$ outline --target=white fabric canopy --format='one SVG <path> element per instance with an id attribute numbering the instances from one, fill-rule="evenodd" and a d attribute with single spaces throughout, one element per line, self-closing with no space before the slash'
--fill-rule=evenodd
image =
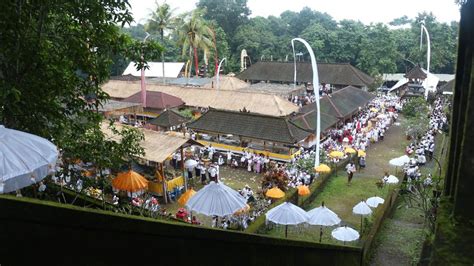
<path id="1" fill-rule="evenodd" d="M 407 155 L 403 155 L 403 156 L 392 159 L 389 162 L 390 165 L 397 166 L 399 167 L 404 165 L 404 164 L 409 162 L 410 160 L 410 159 Z"/>
<path id="2" fill-rule="evenodd" d="M 331 234 L 335 239 L 346 242 L 347 241 L 353 241 L 358 239 L 359 237 L 359 233 L 355 230 L 349 227 L 345 226 L 343 227 L 339 227 L 333 230 Z"/>
<path id="3" fill-rule="evenodd" d="M 196 165 L 197 167 L 198 162 L 196 160 L 192 159 L 189 159 L 185 161 L 184 166 L 187 169 L 193 169 Z"/>
<path id="4" fill-rule="evenodd" d="M 266 219 L 277 224 L 286 225 L 294 225 L 303 223 L 308 220 L 308 215 L 304 210 L 297 206 L 289 202 L 285 202 L 273 208 L 266 213 Z"/>
<path id="5" fill-rule="evenodd" d="M 380 197 L 376 196 L 372 197 L 371 197 L 366 200 L 367 205 L 371 207 L 376 208 L 379 204 L 383 204 L 384 203 L 384 199 Z"/>
<path id="6" fill-rule="evenodd" d="M 247 201 L 245 198 L 236 191 L 220 182 L 218 183 L 211 181 L 210 183 L 201 189 L 191 198 L 187 201 L 186 206 L 190 211 L 194 211 L 209 216 L 213 216 L 215 215 L 221 217 L 235 213 L 236 211 L 246 207 Z"/>
<path id="7" fill-rule="evenodd" d="M 363 215 L 368 215 L 372 213 L 372 211 L 365 201 L 362 201 L 353 207 L 353 212 L 354 214 Z"/>
<path id="8" fill-rule="evenodd" d="M 54 172 L 55 166 L 58 156 L 58 151 L 55 145 L 49 141 L 38 136 L 15 130 L 6 128 L 0 125 L 0 193 L 8 193 L 33 184 L 40 181 L 48 175 Z"/>
<path id="9" fill-rule="evenodd" d="M 396 177 L 392 175 L 390 175 L 387 180 L 386 183 L 391 184 L 395 184 L 399 182 L 399 179 Z"/>
<path id="10" fill-rule="evenodd" d="M 307 212 L 308 216 L 308 223 L 312 225 L 331 226 L 338 225 L 341 221 L 337 214 L 332 211 L 326 207 L 325 206 L 321 206 L 313 209 Z"/>

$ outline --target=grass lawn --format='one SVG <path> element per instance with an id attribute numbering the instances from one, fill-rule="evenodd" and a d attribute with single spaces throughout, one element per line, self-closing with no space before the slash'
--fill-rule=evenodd
<path id="1" fill-rule="evenodd" d="M 367 152 L 367 164 L 366 168 L 355 173 L 350 185 L 348 185 L 346 171 L 339 170 L 337 176 L 332 176 L 321 193 L 317 195 L 314 201 L 308 205 L 307 210 L 317 207 L 324 201 L 326 206 L 337 214 L 342 220 L 341 224 L 349 226 L 360 232 L 361 215 L 352 214 L 352 208 L 361 201 L 376 195 L 384 198 L 388 193 L 391 186 L 399 186 L 397 185 L 390 185 L 380 189 L 376 186 L 376 182 L 380 180 L 386 171 L 395 174 L 395 167 L 390 166 L 388 162 L 389 160 L 404 154 L 405 147 L 408 143 L 405 136 L 404 128 L 405 120 L 401 117 L 399 120 L 400 125 L 392 125 L 385 136 L 385 140 L 371 145 Z M 300 226 L 295 228 L 290 229 L 288 236 L 290 238 L 314 241 L 319 241 L 319 227 Z M 335 228 L 325 228 L 323 231 L 323 243 L 343 244 L 331 238 L 330 232 Z M 274 229 L 269 230 L 266 234 L 277 236 L 284 237 L 284 229 L 279 226 Z M 347 243 L 345 245 L 359 245 L 359 241 Z"/>

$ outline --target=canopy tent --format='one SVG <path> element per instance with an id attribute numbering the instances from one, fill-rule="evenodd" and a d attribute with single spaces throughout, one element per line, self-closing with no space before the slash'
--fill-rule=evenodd
<path id="1" fill-rule="evenodd" d="M 6 128 L 0 124 L 0 194 L 14 191 L 33 184 L 40 181 L 50 174 L 54 172 L 56 162 L 58 158 L 58 150 L 54 144 L 47 140 L 38 136 L 24 132 Z"/>
<path id="2" fill-rule="evenodd" d="M 236 191 L 220 182 L 218 184 L 212 181 L 201 189 L 192 197 L 188 201 L 185 205 L 190 211 L 194 211 L 209 216 L 216 216 L 221 217 L 232 214 L 246 206 L 246 199 Z"/>

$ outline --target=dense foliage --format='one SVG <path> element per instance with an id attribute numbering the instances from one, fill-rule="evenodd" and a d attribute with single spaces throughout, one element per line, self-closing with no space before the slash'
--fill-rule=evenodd
<path id="1" fill-rule="evenodd" d="M 278 16 L 260 17 L 250 18 L 246 0 L 200 0 L 196 5 L 202 13 L 203 22 L 216 32 L 209 34 L 205 37 L 214 42 L 207 48 L 212 55 L 216 46 L 218 51 L 216 55 L 210 57 L 227 58 L 229 62 L 225 72 L 238 71 L 240 64 L 240 51 L 246 49 L 252 63 L 261 60 L 288 61 L 293 59 L 290 40 L 296 37 L 302 37 L 310 43 L 315 52 L 318 62 L 347 62 L 374 76 L 384 73 L 404 73 L 417 63 L 426 68 L 426 44 L 420 51 L 420 24 L 423 20 L 430 34 L 432 54 L 431 58 L 430 71 L 434 73 L 454 73 L 458 27 L 458 22 L 441 23 L 430 13 L 421 13 L 415 18 L 410 18 L 403 16 L 394 20 L 388 25 L 380 23 L 365 25 L 359 21 L 349 20 L 336 21 L 329 14 L 320 12 L 306 7 L 299 12 L 285 11 Z M 190 60 L 192 56 L 178 52 L 183 48 L 183 42 L 178 42 L 177 38 L 179 31 L 170 30 L 163 43 L 167 51 L 167 60 L 176 61 Z M 143 25 L 138 25 L 127 30 L 135 37 L 140 38 L 143 33 Z M 301 45 L 296 48 L 304 54 L 298 59 L 309 61 L 309 55 Z M 203 53 L 204 47 L 199 54 L 199 65 L 204 64 Z M 192 12 L 186 16 L 192 16 Z M 209 75 L 214 74 L 210 70 Z"/>
<path id="2" fill-rule="evenodd" d="M 112 59 L 126 56 L 128 60 L 138 61 L 137 68 L 147 67 L 146 60 L 158 57 L 162 48 L 155 42 L 142 43 L 121 33 L 118 27 L 131 22 L 132 18 L 127 1 L 30 1 L 19 0 L 15 1 L 1 1 L 0 6 L 0 82 L 0 123 L 8 127 L 30 132 L 51 139 L 60 149 L 65 161 L 79 158 L 100 167 L 116 166 L 131 156 L 139 155 L 142 151 L 138 144 L 142 137 L 136 130 L 119 131 L 123 141 L 119 144 L 109 143 L 100 129 L 101 115 L 97 112 L 100 106 L 108 99 L 108 95 L 99 88 L 109 77 Z"/>

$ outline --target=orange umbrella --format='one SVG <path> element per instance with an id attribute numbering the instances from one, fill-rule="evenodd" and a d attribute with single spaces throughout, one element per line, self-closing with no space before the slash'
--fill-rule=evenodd
<path id="1" fill-rule="evenodd" d="M 304 185 L 300 185 L 302 186 L 298 186 L 298 195 L 303 196 L 309 195 L 310 193 L 309 187 Z"/>
<path id="2" fill-rule="evenodd" d="M 328 165 L 324 164 L 320 164 L 320 165 L 314 168 L 315 172 L 322 173 L 327 173 L 331 171 L 330 167 Z"/>
<path id="3" fill-rule="evenodd" d="M 148 187 L 148 180 L 141 175 L 131 170 L 127 171 L 129 172 L 122 172 L 117 175 L 112 181 L 112 186 L 116 189 L 130 192 L 134 192 L 142 190 Z"/>
<path id="4" fill-rule="evenodd" d="M 184 192 L 178 200 L 179 205 L 184 206 L 191 197 L 195 194 L 196 194 L 196 191 L 191 188 L 192 189 L 188 189 L 185 193 Z"/>
<path id="5" fill-rule="evenodd" d="M 246 206 L 239 210 L 238 210 L 233 214 L 238 215 L 239 215 L 244 213 L 250 210 L 250 205 L 246 204 Z"/>
<path id="6" fill-rule="evenodd" d="M 285 194 L 282 190 L 277 187 L 273 187 L 275 188 L 270 189 L 266 192 L 266 196 L 271 198 L 275 198 L 276 199 L 281 198 L 285 196 Z"/>

